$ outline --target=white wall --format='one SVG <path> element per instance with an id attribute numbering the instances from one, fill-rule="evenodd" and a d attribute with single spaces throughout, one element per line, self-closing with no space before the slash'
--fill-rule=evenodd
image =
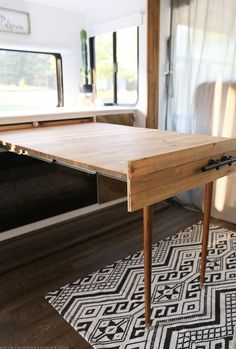
<path id="1" fill-rule="evenodd" d="M 147 0 L 123 0 L 115 1 L 110 0 L 111 6 L 109 7 L 103 7 L 96 11 L 90 13 L 87 24 L 88 29 L 94 26 L 114 20 L 136 13 L 144 13 L 143 24 L 140 28 L 139 53 L 139 100 L 137 106 L 136 124 L 143 127 L 145 126 L 147 106 L 147 86 L 146 82 L 147 78 L 147 21 L 146 10 Z M 160 76 L 159 97 L 159 128 L 164 129 L 165 124 L 166 104 L 166 97 L 165 74 L 167 70 L 167 41 L 169 36 L 170 26 L 170 8 L 171 0 L 161 0 L 160 27 L 160 67 L 159 72 Z"/>
<path id="2" fill-rule="evenodd" d="M 88 24 L 96 24 L 121 18 L 125 16 L 131 15 L 135 13 L 141 12 L 145 12 L 146 8 L 146 0 L 108 0 L 109 6 L 104 6 L 106 5 L 101 6 L 95 11 L 89 13 Z"/>
<path id="3" fill-rule="evenodd" d="M 139 58 L 139 100 L 137 106 L 138 111 L 136 120 L 137 126 L 145 126 L 146 112 L 147 107 L 146 103 L 147 99 L 146 94 L 146 66 L 147 46 L 146 39 L 147 35 L 146 28 L 146 6 L 147 0 L 108 0 L 109 6 L 104 5 L 86 15 L 75 12 L 52 8 L 35 4 L 28 2 L 13 0 L 0 0 L 0 7 L 4 7 L 26 11 L 30 13 L 32 33 L 29 35 L 23 35 L 0 32 L 0 46 L 4 48 L 13 48 L 30 49 L 42 51 L 52 51 L 61 53 L 63 61 L 64 83 L 65 106 L 73 106 L 77 105 L 79 98 L 79 86 L 81 59 L 80 42 L 80 31 L 83 27 L 88 30 L 93 26 L 119 19 L 137 13 L 144 13 L 143 19 L 143 23 L 140 27 Z M 162 129 L 164 126 L 164 119 L 166 106 L 165 93 L 165 80 L 164 73 L 167 69 L 166 64 L 166 44 L 169 33 L 170 0 L 161 0 L 161 23 L 160 70 L 160 91 L 159 124 Z"/>
<path id="4" fill-rule="evenodd" d="M 137 106 L 138 111 L 136 121 L 138 126 L 145 126 L 146 110 L 146 14 L 146 0 L 122 0 L 118 1 L 109 0 L 110 6 L 103 6 L 87 15 L 55 8 L 43 6 L 28 2 L 13 0 L 0 0 L 0 7 L 4 7 L 29 12 L 31 21 L 31 35 L 21 35 L 17 34 L 0 32 L 0 40 L 2 48 L 28 49 L 32 50 L 56 52 L 61 53 L 63 62 L 64 90 L 64 96 L 65 106 L 76 106 L 79 100 L 79 86 L 81 59 L 80 40 L 80 31 L 82 27 L 89 30 L 92 26 L 114 20 L 134 14 L 140 13 L 144 13 L 143 23 L 140 27 L 139 36 L 140 34 L 139 51 L 139 100 Z"/>
<path id="5" fill-rule="evenodd" d="M 2 7 L 30 12 L 31 26 L 31 35 L 25 35 L 0 32 L 0 47 L 3 48 L 28 49 L 32 50 L 56 52 L 62 55 L 64 78 L 64 86 L 65 106 L 72 106 L 78 103 L 79 82 L 81 61 L 80 44 L 80 30 L 85 24 L 85 17 L 77 13 L 24 2 L 25 1 L 5 0 L 0 0 L 0 7 Z"/>

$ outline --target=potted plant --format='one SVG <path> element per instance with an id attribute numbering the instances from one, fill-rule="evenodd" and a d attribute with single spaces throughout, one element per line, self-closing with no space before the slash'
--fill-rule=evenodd
<path id="1" fill-rule="evenodd" d="M 82 29 L 80 32 L 81 45 L 82 57 L 82 65 L 81 72 L 83 84 L 82 87 L 82 91 L 85 93 L 93 93 L 93 85 L 89 83 L 89 76 L 88 61 L 88 57 L 87 38 L 87 34 L 86 30 Z"/>

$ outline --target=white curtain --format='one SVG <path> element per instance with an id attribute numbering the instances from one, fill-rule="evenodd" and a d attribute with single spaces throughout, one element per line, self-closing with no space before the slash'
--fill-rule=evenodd
<path id="1" fill-rule="evenodd" d="M 173 0 L 171 53 L 170 80 L 168 94 L 168 108 L 166 124 L 167 129 L 180 132 L 186 132 L 228 137 L 236 137 L 236 0 Z M 236 174 L 217 180 L 215 187 L 212 214 L 218 218 L 236 223 Z M 200 208 L 202 207 L 202 187 L 183 194 L 178 197 L 182 201 L 194 204 Z"/>

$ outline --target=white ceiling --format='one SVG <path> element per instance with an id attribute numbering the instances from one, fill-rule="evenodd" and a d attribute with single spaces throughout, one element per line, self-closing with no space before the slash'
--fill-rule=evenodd
<path id="1" fill-rule="evenodd" d="M 75 11 L 80 13 L 84 13 L 95 12 L 99 10 L 109 11 L 110 8 L 115 6 L 119 6 L 119 2 L 116 1 L 118 0 L 23 0 L 26 2 L 41 4 L 42 5 L 52 7 L 69 10 Z M 128 7 L 134 7 L 142 5 L 145 1 L 146 0 L 128 0 Z"/>

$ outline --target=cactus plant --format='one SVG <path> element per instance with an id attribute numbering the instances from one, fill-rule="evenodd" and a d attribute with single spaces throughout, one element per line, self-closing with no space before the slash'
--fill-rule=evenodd
<path id="1" fill-rule="evenodd" d="M 92 89 L 92 84 L 89 84 L 89 78 L 88 59 L 88 55 L 87 38 L 87 34 L 86 30 L 82 29 L 80 32 L 81 45 L 82 57 L 82 66 L 81 71 L 83 79 L 83 92 L 88 93 L 92 93 L 93 87 Z"/>
<path id="2" fill-rule="evenodd" d="M 89 83 L 88 74 L 89 76 L 88 69 L 88 58 L 87 41 L 87 33 L 83 28 L 80 32 L 81 45 L 82 55 L 82 72 L 84 80 L 84 83 L 87 84 Z"/>

